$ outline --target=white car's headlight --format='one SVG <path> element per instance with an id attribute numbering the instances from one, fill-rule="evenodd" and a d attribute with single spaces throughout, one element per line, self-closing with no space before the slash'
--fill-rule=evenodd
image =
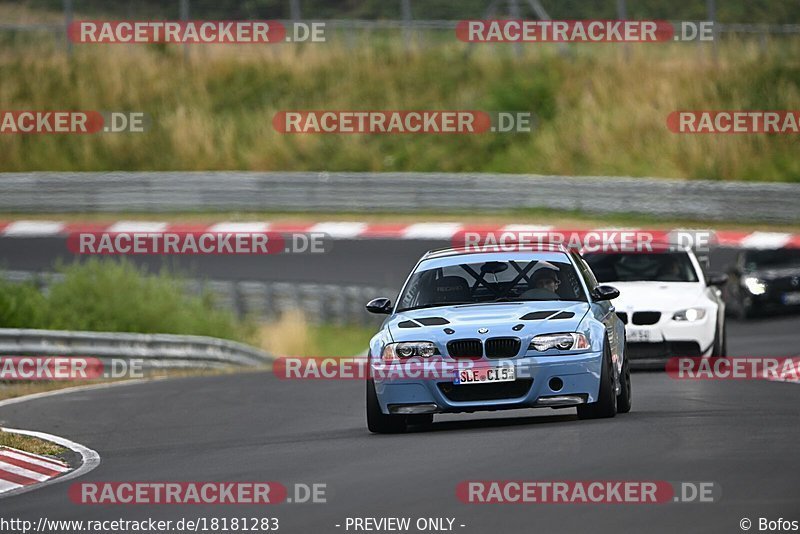
<path id="1" fill-rule="evenodd" d="M 753 295 L 763 295 L 766 291 L 766 286 L 763 281 L 762 281 L 756 277 L 744 277 L 744 284 L 748 291 Z"/>
<path id="2" fill-rule="evenodd" d="M 559 334 L 549 334 L 539 335 L 533 338 L 529 348 L 542 352 L 554 348 L 558 350 L 585 350 L 591 347 L 585 335 L 581 333 L 561 333 Z"/>
<path id="3" fill-rule="evenodd" d="M 399 343 L 390 343 L 385 346 L 382 355 L 383 361 L 391 361 L 402 358 L 420 357 L 427 358 L 432 356 L 437 353 L 436 345 L 431 342 L 401 342 Z"/>
<path id="4" fill-rule="evenodd" d="M 693 322 L 704 318 L 706 314 L 706 310 L 702 308 L 688 308 L 690 309 L 681 310 L 674 313 L 672 319 L 676 321 L 680 321 Z"/>

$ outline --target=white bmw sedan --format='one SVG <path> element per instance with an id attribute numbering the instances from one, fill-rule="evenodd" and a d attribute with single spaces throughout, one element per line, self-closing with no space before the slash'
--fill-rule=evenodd
<path id="1" fill-rule="evenodd" d="M 705 273 L 692 249 L 665 248 L 648 252 L 605 252 L 587 253 L 583 255 L 600 283 L 612 285 L 620 291 L 620 296 L 612 301 L 617 314 L 625 324 L 627 344 L 631 365 L 638 367 L 663 367 L 666 360 L 671 357 L 694 356 L 726 356 L 725 307 L 719 287 L 725 284 L 727 277 L 723 274 Z"/>

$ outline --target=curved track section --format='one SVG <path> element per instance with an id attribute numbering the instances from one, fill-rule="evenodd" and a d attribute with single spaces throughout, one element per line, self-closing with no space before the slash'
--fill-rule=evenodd
<path id="1" fill-rule="evenodd" d="M 119 519 L 272 516 L 280 518 L 282 532 L 343 532 L 347 516 L 455 517 L 455 531 L 481 533 L 494 531 L 521 532 L 738 532 L 741 518 L 796 518 L 800 496 L 794 460 L 800 431 L 797 421 L 800 385 L 765 381 L 676 381 L 661 373 L 634 373 L 634 411 L 610 420 L 578 421 L 573 409 L 504 412 L 438 417 L 430 431 L 394 436 L 373 436 L 365 431 L 363 383 L 357 381 L 280 381 L 267 372 L 146 382 L 132 387 L 80 391 L 0 407 L 2 424 L 47 430 L 87 445 L 103 455 L 103 463 L 80 481 L 279 481 L 285 485 L 326 483 L 328 504 L 281 504 L 274 507 L 127 506 L 97 507 L 73 504 L 67 497 L 68 483 L 4 500 L 2 516 L 6 518 Z M 715 481 L 722 489 L 721 501 L 713 504 L 607 505 L 468 505 L 456 499 L 456 486 L 460 481 L 481 479 L 554 480 L 634 480 Z M 329 281 L 397 284 L 421 252 L 435 243 L 365 241 L 338 241 L 331 256 L 312 261 L 301 257 L 237 258 L 236 274 L 267 278 L 278 272 L 290 277 Z M 732 355 L 790 356 L 800 353 L 797 315 L 730 323 L 729 348 Z M 18 264 L 13 268 L 33 268 L 36 255 L 10 255 L 4 240 L 2 256 Z M 212 276 L 226 259 L 204 258 L 192 267 Z M 16 240 L 13 247 L 25 247 L 26 240 Z"/>

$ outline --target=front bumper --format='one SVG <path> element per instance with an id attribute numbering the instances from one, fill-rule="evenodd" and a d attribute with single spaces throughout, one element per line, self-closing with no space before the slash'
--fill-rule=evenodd
<path id="1" fill-rule="evenodd" d="M 664 312 L 657 323 L 652 325 L 642 325 L 626 324 L 626 349 L 631 365 L 638 368 L 663 368 L 665 362 L 671 357 L 687 357 L 708 356 L 712 353 L 717 326 L 715 313 L 707 313 L 703 319 L 692 322 L 678 321 L 672 320 L 672 312 Z"/>
<path id="2" fill-rule="evenodd" d="M 700 345 L 695 341 L 685 341 L 671 342 L 666 341 L 658 343 L 627 343 L 626 350 L 631 367 L 637 369 L 665 369 L 666 362 L 673 357 L 699 357 L 711 352 L 713 347 L 704 352 Z"/>
<path id="3" fill-rule="evenodd" d="M 559 356 L 533 357 L 524 356 L 506 360 L 480 360 L 478 364 L 491 366 L 514 365 L 517 379 L 511 382 L 459 385 L 452 384 L 460 362 L 455 360 L 443 361 L 446 366 L 438 378 L 398 378 L 400 371 L 393 376 L 385 371 L 392 366 L 381 365 L 383 373 L 380 377 L 373 373 L 378 401 L 383 413 L 448 413 L 540 407 L 564 407 L 597 401 L 603 355 L 602 351 Z"/>
<path id="4" fill-rule="evenodd" d="M 749 302 L 751 310 L 755 312 L 773 312 L 792 310 L 800 308 L 800 288 L 793 291 L 774 290 L 768 286 L 767 292 L 760 295 L 753 295 L 748 292 L 745 293 Z"/>

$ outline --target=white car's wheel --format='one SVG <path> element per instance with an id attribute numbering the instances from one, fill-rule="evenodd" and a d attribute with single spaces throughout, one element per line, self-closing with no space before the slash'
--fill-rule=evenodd
<path id="1" fill-rule="evenodd" d="M 722 327 L 717 327 L 715 334 L 713 348 L 711 356 L 714 357 L 727 357 L 727 329 L 723 321 Z M 720 333 L 720 329 L 722 330 Z"/>

